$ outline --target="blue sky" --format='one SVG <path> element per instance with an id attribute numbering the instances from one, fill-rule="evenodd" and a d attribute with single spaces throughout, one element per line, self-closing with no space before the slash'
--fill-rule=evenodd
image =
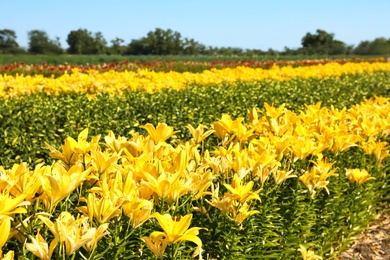
<path id="1" fill-rule="evenodd" d="M 266 50 L 270 48 L 277 50 L 283 50 L 285 46 L 293 49 L 301 47 L 301 39 L 308 32 L 314 33 L 319 28 L 335 35 L 335 39 L 340 40 L 348 44 L 355 45 L 364 40 L 372 40 L 378 37 L 390 38 L 390 0 L 384 0 L 202 0 L 112 0 L 108 1 L 98 0 L 0 0 L 0 29 L 11 29 L 17 32 L 17 40 L 20 46 L 28 47 L 27 32 L 36 29 L 46 31 L 52 40 L 59 36 L 62 47 L 67 48 L 66 38 L 70 31 L 80 29 L 86 29 L 94 33 L 100 31 L 108 42 L 117 37 L 124 39 L 127 45 L 133 39 L 139 39 L 156 28 L 169 29 L 180 32 L 183 37 L 192 38 L 206 46 L 223 47 L 237 47 L 245 49 L 257 49 Z"/>

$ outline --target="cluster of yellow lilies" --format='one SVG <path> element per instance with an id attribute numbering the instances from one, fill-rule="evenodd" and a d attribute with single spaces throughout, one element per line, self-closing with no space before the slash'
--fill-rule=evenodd
<path id="1" fill-rule="evenodd" d="M 98 242 L 106 236 L 110 236 L 110 226 L 115 225 L 115 219 L 126 219 L 131 229 L 136 229 L 152 219 L 156 219 L 162 229 L 141 238 L 152 252 L 159 257 L 163 256 L 167 246 L 184 241 L 192 241 L 196 246 L 196 254 L 202 254 L 202 242 L 198 236 L 199 232 L 207 232 L 207 227 L 190 227 L 194 211 L 208 216 L 208 211 L 213 206 L 234 223 L 241 225 L 250 216 L 259 212 L 261 205 L 259 193 L 266 182 L 282 185 L 287 179 L 298 178 L 307 188 L 312 199 L 322 189 L 329 193 L 328 185 L 333 175 L 344 174 L 351 183 L 361 184 L 373 178 L 366 169 L 338 169 L 323 155 L 323 151 L 340 152 L 354 146 L 359 146 L 368 154 L 375 155 L 378 165 L 390 155 L 387 143 L 379 140 L 378 136 L 390 134 L 390 99 L 378 97 L 346 109 L 326 108 L 319 104 L 308 105 L 306 111 L 297 114 L 281 106 L 277 108 L 266 103 L 264 113 L 254 108 L 249 112 L 249 122 L 244 122 L 244 118 L 232 118 L 226 114 L 208 129 L 202 125 L 195 127 L 188 125 L 193 138 L 187 141 L 175 140 L 175 145 L 167 141 L 178 132 L 163 122 L 155 126 L 148 124 L 142 126 L 148 134 L 132 133 L 131 137 L 116 136 L 111 132 L 101 140 L 101 135 L 88 139 L 88 129 L 83 130 L 76 140 L 69 136 L 60 150 L 48 145 L 50 156 L 57 160 L 51 165 L 40 164 L 31 169 L 24 162 L 9 169 L 0 168 L 0 251 L 9 239 L 15 239 L 40 259 L 49 259 L 54 255 L 71 256 L 81 249 L 93 255 Z M 194 202 L 202 199 L 206 202 L 203 206 L 191 207 L 185 216 L 174 214 L 179 202 L 184 195 Z M 219 144 L 214 151 L 202 151 L 202 142 L 212 134 L 219 138 Z M 299 172 L 291 170 L 290 164 L 307 158 L 313 161 L 310 167 Z M 4 259 L 13 259 L 14 251 L 4 253 Z M 51 239 L 43 236 L 50 233 Z"/>
<path id="2" fill-rule="evenodd" d="M 119 94 L 129 90 L 144 90 L 151 93 L 167 88 L 179 90 L 191 85 L 220 85 L 225 83 L 248 82 L 267 80 L 287 80 L 297 78 L 325 78 L 347 74 L 364 73 L 371 73 L 375 71 L 390 71 L 390 63 L 379 62 L 369 63 L 366 62 L 360 63 L 349 62 L 344 64 L 336 63 L 328 63 L 324 65 L 304 66 L 300 67 L 284 66 L 282 67 L 274 66 L 270 69 L 242 67 L 219 69 L 212 69 L 197 73 L 186 72 L 182 73 L 178 72 L 156 72 L 145 69 L 140 69 L 137 71 L 130 71 L 118 72 L 113 70 L 101 73 L 95 70 L 90 70 L 86 73 L 81 72 L 76 68 L 69 74 L 65 74 L 57 78 L 40 75 L 30 76 L 18 75 L 14 76 L 8 75 L 0 75 L 0 97 L 10 97 L 44 92 L 48 94 L 57 95 L 61 93 L 85 93 L 91 95 L 98 93 Z"/>

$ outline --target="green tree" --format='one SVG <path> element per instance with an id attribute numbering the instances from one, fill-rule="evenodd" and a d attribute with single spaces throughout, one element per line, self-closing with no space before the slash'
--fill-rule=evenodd
<path id="1" fill-rule="evenodd" d="M 78 29 L 78 30 L 70 32 L 67 37 L 67 42 L 69 46 L 68 53 L 73 54 L 101 54 L 106 53 L 107 49 L 107 43 L 103 36 L 101 32 L 98 32 L 93 35 L 92 32 L 85 29 Z"/>
<path id="2" fill-rule="evenodd" d="M 124 40 L 120 38 L 116 37 L 116 38 L 110 41 L 112 45 L 110 47 L 110 53 L 115 54 L 123 54 L 125 51 L 125 46 L 121 45 L 124 43 Z"/>
<path id="3" fill-rule="evenodd" d="M 148 44 L 144 38 L 140 39 L 138 39 L 132 40 L 130 44 L 129 44 L 125 53 L 131 55 L 144 55 L 151 54 L 151 52 Z"/>
<path id="4" fill-rule="evenodd" d="M 46 32 L 45 31 L 37 30 L 33 30 L 29 32 L 28 31 L 29 45 L 28 51 L 33 54 L 59 54 L 63 53 L 63 49 L 61 47 L 59 42 L 59 38 L 56 39 L 56 41 L 52 40 L 50 40 Z"/>
<path id="5" fill-rule="evenodd" d="M 92 47 L 94 43 L 94 39 L 91 32 L 90 32 L 85 29 L 79 29 L 75 31 L 71 31 L 68 35 L 66 40 L 69 46 L 68 50 L 68 53 L 73 54 L 91 54 L 92 52 Z"/>
<path id="6" fill-rule="evenodd" d="M 369 51 L 370 41 L 361 41 L 358 45 L 358 46 L 354 48 L 353 52 L 356 54 L 361 55 L 365 55 L 369 54 Z"/>
<path id="7" fill-rule="evenodd" d="M 312 34 L 308 32 L 302 39 L 302 45 L 304 48 L 315 47 L 319 47 L 327 45 L 330 45 L 333 41 L 334 34 L 327 33 L 326 31 L 319 29 L 317 29 L 316 34 Z"/>
<path id="8" fill-rule="evenodd" d="M 315 34 L 308 33 L 302 38 L 301 42 L 303 47 L 301 52 L 308 54 L 341 54 L 345 53 L 346 49 L 346 45 L 342 42 L 334 39 L 334 33 L 329 33 L 321 29 L 317 29 Z"/>
<path id="9" fill-rule="evenodd" d="M 174 54 L 180 54 L 182 51 L 181 40 L 181 36 L 179 32 L 174 32 L 170 29 L 166 30 L 167 31 L 157 28 L 154 32 L 150 31 L 147 35 L 146 40 L 149 46 L 151 54 L 161 55 Z"/>
<path id="10" fill-rule="evenodd" d="M 0 30 L 0 53 L 15 53 L 24 52 L 19 46 L 16 40 L 17 37 L 15 31 L 7 29 L 2 29 L 4 30 Z"/>
<path id="11" fill-rule="evenodd" d="M 107 51 L 107 42 L 103 36 L 101 32 L 98 32 L 94 34 L 94 50 L 95 54 L 105 54 Z"/>
<path id="12" fill-rule="evenodd" d="M 202 54 L 202 52 L 204 52 L 206 48 L 205 46 L 197 42 L 193 39 L 184 38 L 184 40 L 182 44 L 183 49 L 183 53 L 187 55 L 191 55 Z"/>
<path id="13" fill-rule="evenodd" d="M 380 38 L 377 38 L 372 41 L 364 41 L 360 42 L 358 46 L 353 50 L 354 53 L 360 55 L 390 55 L 390 38 L 388 39 L 387 39 L 383 37 L 378 37 Z"/>
<path id="14" fill-rule="evenodd" d="M 155 31 L 151 31 L 147 33 L 147 36 L 140 39 L 132 40 L 128 46 L 126 54 L 140 55 L 139 54 L 145 55 L 149 54 L 160 55 L 168 55 L 187 54 L 189 55 L 199 53 L 206 48 L 192 39 L 187 39 L 189 38 L 182 39 L 180 32 L 173 31 L 170 29 L 164 30 L 160 28 L 156 28 Z"/>

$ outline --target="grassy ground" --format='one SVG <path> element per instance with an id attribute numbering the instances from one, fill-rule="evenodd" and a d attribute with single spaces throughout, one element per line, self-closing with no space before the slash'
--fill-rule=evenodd
<path id="1" fill-rule="evenodd" d="M 359 57 L 350 55 L 346 56 L 342 55 L 335 56 L 317 55 L 306 56 L 298 55 L 272 55 L 250 56 L 205 56 L 201 55 L 195 56 L 173 55 L 163 56 L 154 56 L 150 55 L 146 56 L 136 56 L 114 55 L 69 55 L 65 54 L 61 55 L 41 55 L 19 54 L 15 55 L 9 54 L 0 54 L 0 64 L 10 64 L 23 62 L 27 64 L 39 64 L 44 62 L 50 64 L 57 65 L 66 63 L 73 64 L 101 64 L 106 63 L 119 62 L 127 60 L 133 63 L 135 60 L 144 61 L 151 61 L 159 59 L 170 60 L 168 59 L 173 59 L 177 61 L 203 61 L 210 62 L 214 60 L 228 60 L 232 61 L 237 60 L 253 60 L 257 61 L 274 60 L 291 60 L 314 59 L 320 59 L 329 58 L 333 59 L 352 58 L 359 58 Z M 364 58 L 369 58 L 365 56 Z"/>

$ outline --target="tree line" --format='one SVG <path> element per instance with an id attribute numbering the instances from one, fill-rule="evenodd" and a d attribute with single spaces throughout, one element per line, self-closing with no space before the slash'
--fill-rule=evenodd
<path id="1" fill-rule="evenodd" d="M 125 45 L 125 40 L 117 37 L 108 43 L 101 32 L 94 33 L 84 29 L 73 30 L 67 36 L 66 41 L 69 47 L 65 49 L 61 46 L 59 38 L 51 39 L 45 31 L 39 30 L 33 30 L 28 33 L 28 49 L 21 48 L 17 42 L 17 36 L 15 31 L 8 29 L 0 30 L 0 53 L 6 53 L 17 54 L 21 53 L 40 54 L 61 54 L 65 53 L 72 54 L 108 54 L 131 55 L 245 55 L 285 54 L 288 55 L 311 55 L 315 54 L 326 55 L 347 55 L 351 54 L 362 55 L 390 55 L 390 38 L 379 37 L 371 41 L 362 41 L 356 46 L 348 45 L 341 41 L 334 38 L 334 34 L 319 29 L 313 34 L 309 32 L 302 37 L 301 43 L 302 47 L 296 49 L 292 49 L 285 47 L 283 51 L 278 51 L 271 49 L 266 50 L 254 49 L 247 49 L 228 47 L 219 47 L 206 46 L 192 39 L 184 37 L 178 32 L 170 29 L 164 30 L 158 27 L 154 31 L 147 32 L 147 35 L 139 39 L 134 39 L 129 43 Z"/>

